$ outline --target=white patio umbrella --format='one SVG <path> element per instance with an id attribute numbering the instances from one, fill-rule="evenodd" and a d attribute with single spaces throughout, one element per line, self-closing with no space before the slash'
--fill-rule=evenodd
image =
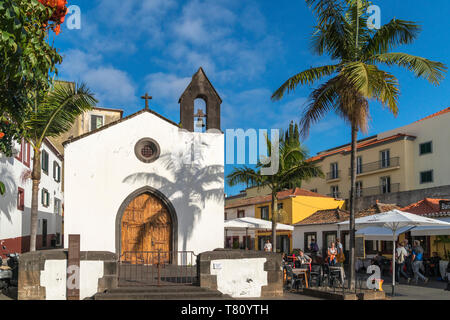
<path id="1" fill-rule="evenodd" d="M 361 218 L 355 219 L 355 226 L 360 228 L 375 227 L 386 228 L 392 231 L 393 246 L 392 273 L 393 273 L 392 282 L 392 295 L 394 295 L 395 289 L 395 259 L 397 232 L 399 229 L 407 227 L 427 226 L 431 227 L 446 226 L 450 226 L 450 223 L 434 219 L 432 219 L 409 213 L 396 210 L 390 211 Z M 349 220 L 344 222 L 337 224 L 339 225 L 349 225 Z"/>
<path id="2" fill-rule="evenodd" d="M 246 238 L 248 235 L 248 229 L 255 230 L 272 230 L 272 221 L 264 220 L 251 217 L 245 217 L 243 218 L 239 218 L 225 221 L 224 225 L 225 229 L 246 229 Z M 294 227 L 289 225 L 277 223 L 276 230 L 281 231 L 293 231 Z M 245 243 L 245 247 L 247 248 L 247 243 Z"/>

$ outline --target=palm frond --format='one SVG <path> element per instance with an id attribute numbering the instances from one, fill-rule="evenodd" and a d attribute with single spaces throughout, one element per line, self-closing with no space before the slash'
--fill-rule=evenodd
<path id="1" fill-rule="evenodd" d="M 417 37 L 420 32 L 420 26 L 413 22 L 409 21 L 393 19 L 389 23 L 382 26 L 366 44 L 362 54 L 367 58 L 376 54 L 385 53 L 391 50 L 391 49 L 400 45 L 412 43 Z"/>
<path id="2" fill-rule="evenodd" d="M 338 97 L 338 84 L 340 80 L 338 76 L 331 79 L 313 91 L 310 95 L 308 99 L 308 104 L 304 111 L 304 112 L 300 121 L 301 131 L 302 138 L 308 135 L 310 128 L 312 124 L 317 122 L 323 118 L 329 111 L 335 109 L 336 105 L 336 101 Z"/>
<path id="3" fill-rule="evenodd" d="M 367 60 L 374 62 L 383 63 L 389 66 L 395 65 L 406 68 L 414 73 L 418 77 L 423 77 L 434 85 L 438 85 L 444 78 L 444 74 L 447 70 L 447 66 L 440 62 L 432 61 L 425 58 L 404 53 L 383 53 L 372 56 Z"/>
<path id="4" fill-rule="evenodd" d="M 44 99 L 42 103 L 38 105 L 37 110 L 30 118 L 25 125 L 29 128 L 32 133 L 31 135 L 37 139 L 38 144 L 42 142 L 45 137 L 55 137 L 69 130 L 78 116 L 83 113 L 91 109 L 98 102 L 90 91 L 83 83 L 79 86 L 72 86 L 58 85 L 54 87 Z"/>
<path id="5" fill-rule="evenodd" d="M 288 79 L 272 96 L 272 100 L 278 100 L 282 99 L 286 91 L 288 94 L 296 88 L 299 84 L 303 85 L 307 84 L 308 85 L 312 84 L 317 81 L 322 79 L 322 78 L 333 74 L 339 67 L 339 65 L 327 65 L 325 66 L 311 68 L 307 70 L 303 71 Z"/>
<path id="6" fill-rule="evenodd" d="M 260 175 L 260 173 L 251 168 L 245 166 L 241 168 L 236 168 L 226 177 L 228 185 L 233 186 L 244 183 L 244 184 L 252 186 L 258 186 L 264 184 L 264 176 Z"/>

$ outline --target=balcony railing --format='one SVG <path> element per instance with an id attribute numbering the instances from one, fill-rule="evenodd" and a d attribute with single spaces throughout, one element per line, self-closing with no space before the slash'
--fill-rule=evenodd
<path id="1" fill-rule="evenodd" d="M 327 195 L 328 197 L 337 198 L 335 199 L 340 199 L 341 197 L 341 192 L 334 192 L 336 193 L 328 194 Z"/>
<path id="2" fill-rule="evenodd" d="M 326 175 L 326 180 L 332 180 L 339 179 L 341 176 L 341 171 L 340 170 L 336 171 L 328 172 Z"/>
<path id="3" fill-rule="evenodd" d="M 400 158 L 398 157 L 393 157 L 395 158 L 391 158 L 374 162 L 363 164 L 359 166 L 357 166 L 357 174 L 363 174 L 383 169 L 392 168 L 400 166 Z M 351 169 L 349 169 L 349 177 L 351 174 Z"/>
<path id="4" fill-rule="evenodd" d="M 400 183 L 395 183 L 397 184 L 392 184 L 384 186 L 379 186 L 366 188 L 358 189 L 356 191 L 356 196 L 358 197 L 362 197 L 379 195 L 383 194 L 399 192 L 400 188 Z"/>

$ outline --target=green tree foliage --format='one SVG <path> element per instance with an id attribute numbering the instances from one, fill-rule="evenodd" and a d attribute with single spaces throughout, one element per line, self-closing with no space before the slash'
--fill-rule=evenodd
<path id="1" fill-rule="evenodd" d="M 305 150 L 300 144 L 299 140 L 294 140 L 295 135 L 295 126 L 280 137 L 279 144 L 279 169 L 277 173 L 273 175 L 263 175 L 260 168 L 270 167 L 270 163 L 266 165 L 258 162 L 256 170 L 248 167 L 236 168 L 227 176 L 227 183 L 232 186 L 242 183 L 253 186 L 263 187 L 267 186 L 271 190 L 272 200 L 272 239 L 273 251 L 276 251 L 276 225 L 279 220 L 278 204 L 277 193 L 288 188 L 299 186 L 302 180 L 307 180 L 313 177 L 319 176 L 323 176 L 322 171 L 312 163 L 306 162 L 307 154 Z M 270 139 L 266 137 L 267 152 L 270 158 L 272 148 Z"/>
<path id="2" fill-rule="evenodd" d="M 57 73 L 56 65 L 63 60 L 55 48 L 48 43 L 48 35 L 44 24 L 52 14 L 52 10 L 44 6 L 36 0 L 0 0 L 0 7 L 0 121 L 0 130 L 6 134 L 0 141 L 0 151 L 10 157 L 12 141 L 19 138 L 23 132 L 25 119 L 35 104 L 49 90 L 51 75 Z"/>

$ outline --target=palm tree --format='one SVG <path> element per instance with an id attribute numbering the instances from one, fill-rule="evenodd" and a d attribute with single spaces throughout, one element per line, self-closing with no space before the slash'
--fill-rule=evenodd
<path id="1" fill-rule="evenodd" d="M 69 130 L 78 116 L 91 109 L 97 102 L 93 95 L 84 84 L 79 86 L 62 84 L 56 84 L 48 94 L 44 95 L 43 99 L 40 103 L 36 103 L 33 111 L 30 115 L 29 119 L 25 121 L 25 128 L 26 133 L 25 138 L 30 144 L 34 151 L 33 164 L 31 176 L 32 182 L 31 228 L 30 233 L 30 251 L 36 251 L 36 243 L 38 212 L 38 194 L 41 177 L 41 148 L 44 142 L 47 137 L 56 137 Z"/>
<path id="2" fill-rule="evenodd" d="M 379 65 L 404 67 L 419 77 L 425 78 L 434 85 L 438 85 L 443 78 L 447 68 L 444 64 L 409 54 L 390 51 L 397 46 L 412 43 L 417 37 L 421 28 L 414 22 L 394 19 L 377 30 L 371 30 L 368 26 L 368 10 L 369 2 L 365 0 L 306 0 L 307 5 L 311 6 L 319 21 L 312 35 L 312 49 L 318 55 L 328 54 L 332 59 L 334 64 L 311 68 L 295 75 L 287 80 L 272 96 L 272 100 L 281 100 L 286 92 L 290 93 L 299 85 L 311 85 L 327 77 L 327 81 L 311 92 L 301 120 L 302 135 L 306 136 L 312 124 L 319 121 L 330 111 L 334 111 L 351 125 L 351 178 L 350 203 L 350 289 L 354 285 L 355 241 L 355 203 L 356 164 L 357 136 L 359 131 L 366 132 L 369 118 L 369 100 L 377 101 L 390 110 L 394 115 L 398 114 L 399 83 L 394 75 L 386 71 L 379 69 Z"/>
<path id="3" fill-rule="evenodd" d="M 247 185 L 270 188 L 271 192 L 272 228 L 272 250 L 276 253 L 276 224 L 280 219 L 279 215 L 277 194 L 281 191 L 290 188 L 301 187 L 301 180 L 306 180 L 313 177 L 323 175 L 322 171 L 311 163 L 305 161 L 308 156 L 305 150 L 298 141 L 288 138 L 290 133 L 287 132 L 286 139 L 280 138 L 279 143 L 279 168 L 278 172 L 272 175 L 263 175 L 260 169 L 270 165 L 265 165 L 260 162 L 256 165 L 256 170 L 245 166 L 241 168 L 235 168 L 227 177 L 228 185 L 233 186 L 242 183 L 246 183 Z M 269 157 L 271 154 L 272 147 L 270 139 L 266 136 L 266 143 Z"/>

